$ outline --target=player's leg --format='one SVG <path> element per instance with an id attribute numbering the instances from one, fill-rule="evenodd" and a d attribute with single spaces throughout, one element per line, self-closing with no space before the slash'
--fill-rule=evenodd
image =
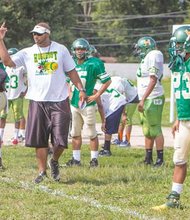
<path id="1" fill-rule="evenodd" d="M 72 106 L 71 105 L 72 121 L 72 125 L 70 133 L 72 138 L 72 157 L 66 164 L 66 166 L 80 166 L 81 164 L 81 151 L 82 139 L 81 135 L 84 122 L 82 117 L 81 115 L 81 111 L 86 111 L 86 109 L 82 110 L 76 108 Z"/>
<path id="2" fill-rule="evenodd" d="M 181 120 L 179 127 L 179 131 L 175 132 L 174 149 L 173 161 L 175 165 L 174 170 L 173 177 L 172 181 L 173 180 L 171 192 L 167 197 L 167 200 L 165 204 L 158 206 L 153 207 L 153 209 L 158 211 L 169 208 L 180 208 L 182 207 L 180 203 L 180 196 L 183 190 L 183 184 L 185 180 L 187 172 L 187 163 L 190 150 L 190 138 L 189 140 L 190 132 L 190 123 L 189 121 L 183 122 Z"/>

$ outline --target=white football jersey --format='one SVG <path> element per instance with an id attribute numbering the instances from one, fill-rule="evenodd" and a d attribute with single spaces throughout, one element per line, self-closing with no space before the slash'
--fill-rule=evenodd
<path id="1" fill-rule="evenodd" d="M 14 68 L 6 67 L 6 71 L 8 75 L 8 82 L 6 82 L 6 88 L 7 92 L 6 92 L 8 100 L 12 100 L 18 98 L 22 92 L 25 92 L 27 88 L 26 83 L 26 72 L 23 66 L 22 67 Z"/>
<path id="2" fill-rule="evenodd" d="M 135 85 L 126 78 L 123 78 L 118 76 L 115 76 L 111 77 L 112 81 L 111 86 L 117 90 L 126 97 L 126 99 L 127 103 L 128 103 L 134 100 L 135 97 L 136 99 L 137 93 L 137 89 Z"/>
<path id="3" fill-rule="evenodd" d="M 121 106 L 126 104 L 126 100 L 125 96 L 121 94 L 118 90 L 111 86 L 113 85 L 111 83 L 110 85 L 106 90 L 101 96 L 101 101 L 103 106 L 104 112 L 106 118 L 121 107 Z M 100 82 L 95 85 L 95 90 L 99 90 L 101 86 Z"/>
<path id="4" fill-rule="evenodd" d="M 150 76 L 152 75 L 156 76 L 157 80 L 157 82 L 153 90 L 150 94 L 147 99 L 150 99 L 155 98 L 164 94 L 164 92 L 163 88 L 161 84 L 161 80 L 163 75 L 163 65 L 164 61 L 162 52 L 158 50 L 153 50 L 149 52 L 141 62 L 139 67 L 137 71 L 137 87 L 139 99 L 141 100 L 149 84 L 150 80 Z M 154 71 L 156 68 L 157 72 Z"/>

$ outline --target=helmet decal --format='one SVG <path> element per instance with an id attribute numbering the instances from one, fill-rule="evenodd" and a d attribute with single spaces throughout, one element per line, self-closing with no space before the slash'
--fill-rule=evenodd
<path id="1" fill-rule="evenodd" d="M 134 47 L 134 51 L 133 53 L 135 56 L 139 56 L 142 60 L 152 49 L 153 51 L 156 47 L 156 43 L 155 41 L 152 37 L 146 36 L 145 37 L 141 37 L 135 45 Z"/>

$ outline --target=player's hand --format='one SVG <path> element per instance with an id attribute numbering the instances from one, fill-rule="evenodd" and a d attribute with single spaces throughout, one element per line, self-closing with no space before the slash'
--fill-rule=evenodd
<path id="1" fill-rule="evenodd" d="M 172 127 L 172 134 L 175 139 L 175 132 L 179 132 L 179 127 L 180 121 L 178 120 L 176 120 Z"/>
<path id="2" fill-rule="evenodd" d="M 141 100 L 138 105 L 137 107 L 139 112 L 143 112 L 144 110 L 144 101 Z"/>
<path id="3" fill-rule="evenodd" d="M 0 27 L 0 40 L 3 40 L 7 31 L 7 28 L 5 26 L 5 22 L 3 22 L 3 23 Z"/>
<path id="4" fill-rule="evenodd" d="M 87 101 L 89 103 L 94 102 L 92 101 L 96 101 L 97 97 L 95 93 L 94 95 L 88 96 Z"/>
<path id="5" fill-rule="evenodd" d="M 82 103 L 86 101 L 87 100 L 87 96 L 85 92 L 84 91 L 80 91 L 79 96 L 79 98 Z"/>
<path id="6" fill-rule="evenodd" d="M 106 128 L 105 124 L 106 126 L 105 122 L 106 121 L 102 122 L 101 129 L 104 133 L 106 132 Z"/>

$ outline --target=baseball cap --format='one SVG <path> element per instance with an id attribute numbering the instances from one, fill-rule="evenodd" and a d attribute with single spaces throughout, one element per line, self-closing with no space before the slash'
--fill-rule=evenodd
<path id="1" fill-rule="evenodd" d="M 50 34 L 50 29 L 46 27 L 44 27 L 38 24 L 38 25 L 35 26 L 32 31 L 29 32 L 32 33 L 37 33 L 42 34 L 46 33 Z"/>

